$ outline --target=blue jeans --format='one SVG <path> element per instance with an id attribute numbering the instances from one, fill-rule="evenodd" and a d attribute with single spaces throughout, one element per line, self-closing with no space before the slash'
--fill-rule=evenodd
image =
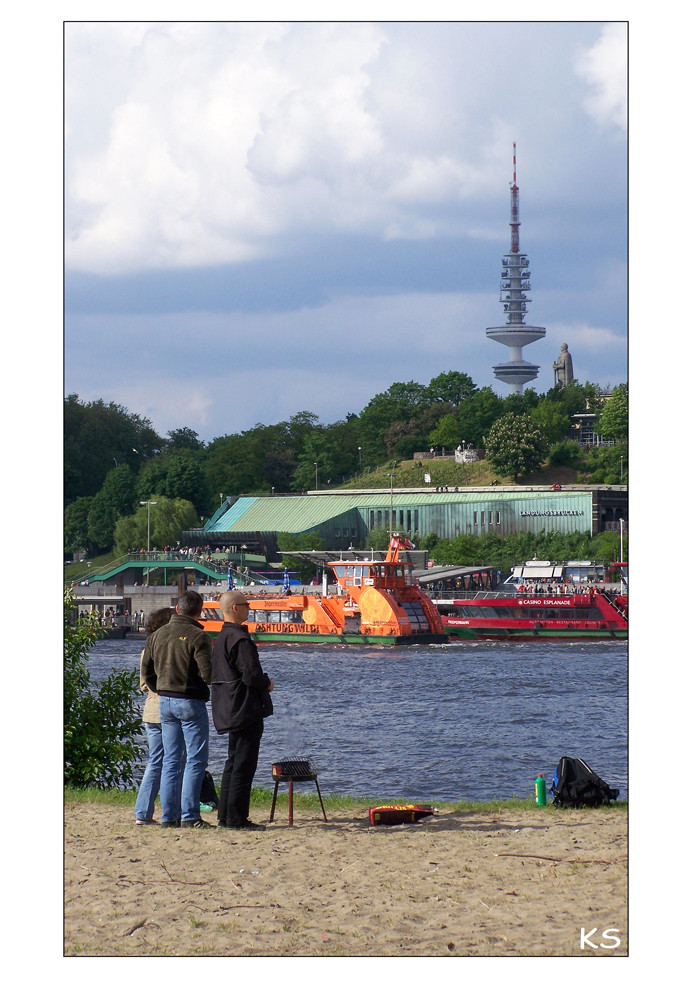
<path id="1" fill-rule="evenodd" d="M 159 706 L 164 754 L 161 778 L 160 795 L 162 811 L 161 822 L 173 822 L 179 818 L 183 822 L 200 819 L 200 792 L 208 760 L 208 746 L 209 724 L 206 702 L 195 699 L 175 698 L 160 696 Z M 183 773 L 182 786 L 178 797 L 178 775 L 184 751 L 187 756 Z"/>
<path id="2" fill-rule="evenodd" d="M 137 819 L 150 821 L 153 817 L 155 801 L 160 789 L 161 778 L 164 753 L 161 724 L 151 723 L 144 723 L 148 744 L 148 762 L 139 789 L 135 806 L 135 815 Z M 176 819 L 180 818 L 180 790 L 182 783 L 184 761 L 182 761 L 178 776 L 178 815 Z"/>

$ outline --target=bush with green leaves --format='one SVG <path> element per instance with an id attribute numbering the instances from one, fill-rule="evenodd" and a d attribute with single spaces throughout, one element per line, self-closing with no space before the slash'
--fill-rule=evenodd
<path id="1" fill-rule="evenodd" d="M 89 651 L 96 642 L 100 632 L 99 620 L 94 614 L 80 620 L 71 590 L 64 591 L 64 784 L 71 786 L 108 788 L 133 786 L 134 766 L 145 753 L 139 739 L 142 732 L 141 714 L 134 700 L 139 690 L 137 670 L 114 670 L 107 679 L 98 685 L 92 684 L 87 662 Z"/>
<path id="2" fill-rule="evenodd" d="M 492 468 L 499 473 L 517 478 L 537 471 L 541 466 L 547 454 L 547 446 L 543 433 L 537 424 L 528 416 L 509 413 L 495 421 L 483 440 L 487 451 L 486 456 Z"/>
<path id="3" fill-rule="evenodd" d="M 553 444 L 550 448 L 548 458 L 549 465 L 561 465 L 570 467 L 578 470 L 584 463 L 585 453 L 576 440 L 564 439 Z"/>

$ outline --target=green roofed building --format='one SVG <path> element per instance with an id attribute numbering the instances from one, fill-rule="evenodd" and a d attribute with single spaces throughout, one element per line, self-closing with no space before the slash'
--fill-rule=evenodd
<path id="1" fill-rule="evenodd" d="M 270 561 L 277 560 L 277 536 L 284 532 L 296 535 L 311 532 L 319 534 L 327 550 L 362 548 L 370 531 L 376 528 L 402 530 L 413 539 L 434 533 L 440 538 L 493 533 L 503 536 L 523 532 L 557 531 L 563 533 L 618 530 L 621 519 L 627 523 L 628 488 L 620 486 L 600 487 L 564 486 L 560 488 L 507 486 L 503 487 L 317 491 L 299 495 L 285 495 L 228 497 L 201 529 L 183 533 L 185 544 L 239 548 L 244 545 L 247 552 L 260 554 Z"/>

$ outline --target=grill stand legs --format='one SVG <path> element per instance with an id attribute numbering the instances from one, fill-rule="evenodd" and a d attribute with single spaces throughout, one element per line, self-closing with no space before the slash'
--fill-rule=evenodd
<path id="1" fill-rule="evenodd" d="M 327 822 L 327 818 L 318 782 L 317 774 L 310 774 L 310 775 L 298 777 L 274 777 L 274 789 L 269 822 L 273 822 L 278 789 L 280 781 L 287 781 L 289 786 L 288 791 L 288 819 L 289 825 L 293 825 L 293 789 L 294 781 L 314 780 L 323 815 L 324 821 Z"/>

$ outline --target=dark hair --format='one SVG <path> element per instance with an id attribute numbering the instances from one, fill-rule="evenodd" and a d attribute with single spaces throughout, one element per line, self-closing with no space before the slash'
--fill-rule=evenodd
<path id="1" fill-rule="evenodd" d="M 197 591 L 187 590 L 179 598 L 177 604 L 179 614 L 193 617 L 197 617 L 203 609 L 203 598 Z"/>
<path id="2" fill-rule="evenodd" d="M 169 622 L 173 612 L 173 608 L 162 608 L 151 613 L 148 618 L 145 628 L 146 633 L 150 634 Z"/>

